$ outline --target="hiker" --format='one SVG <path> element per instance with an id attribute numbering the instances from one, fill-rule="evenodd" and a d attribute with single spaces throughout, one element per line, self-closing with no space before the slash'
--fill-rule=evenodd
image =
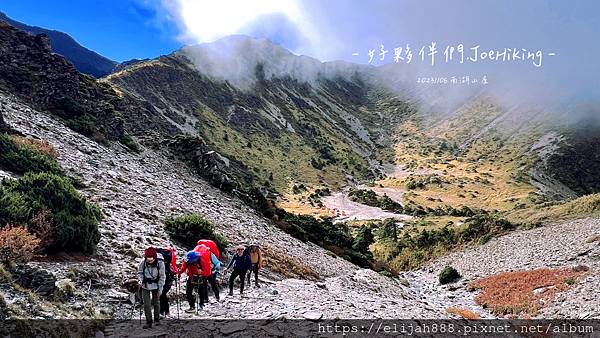
<path id="1" fill-rule="evenodd" d="M 255 279 L 255 287 L 260 288 L 258 281 L 258 272 L 262 265 L 262 257 L 259 245 L 251 245 L 249 249 L 250 261 L 251 264 L 250 269 L 247 275 L 247 281 L 249 286 L 250 284 L 251 274 L 254 273 Z"/>
<path id="2" fill-rule="evenodd" d="M 233 296 L 233 288 L 236 277 L 240 276 L 240 295 L 243 295 L 244 285 L 246 273 L 250 265 L 250 260 L 249 256 L 245 252 L 245 245 L 241 245 L 236 248 L 236 254 L 232 258 L 228 266 L 225 270 L 226 273 L 233 265 L 233 270 L 231 275 L 229 279 L 229 296 Z"/>
<path id="3" fill-rule="evenodd" d="M 146 324 L 142 327 L 147 328 L 151 328 L 153 323 L 153 318 L 156 325 L 160 325 L 159 308 L 159 298 L 162 294 L 165 283 L 165 266 L 162 255 L 158 254 L 157 250 L 153 247 L 148 247 L 144 252 L 144 258 L 140 263 L 138 269 L 138 280 L 142 287 L 142 296 L 144 307 L 144 311 L 146 319 Z"/>
<path id="4" fill-rule="evenodd" d="M 221 267 L 221 263 L 219 259 L 220 254 L 216 245 L 213 240 L 200 240 L 197 245 L 194 249 L 194 251 L 199 252 L 205 248 L 210 251 L 211 259 L 211 274 L 207 279 L 209 283 L 218 303 L 220 301 L 219 288 L 217 284 L 217 275 Z M 208 292 L 206 292 L 205 295 L 206 296 L 205 301 L 207 303 L 209 302 L 208 297 Z"/>
<path id="5" fill-rule="evenodd" d="M 168 294 L 173 284 L 177 270 L 176 258 L 173 246 L 166 248 L 158 248 L 157 252 L 164 257 L 163 258 L 165 265 L 165 283 L 163 289 L 163 291 L 160 296 L 160 318 L 170 318 L 170 311 L 169 307 Z"/>
<path id="6" fill-rule="evenodd" d="M 181 267 L 177 272 L 179 277 L 185 271 L 188 277 L 186 281 L 186 297 L 189 304 L 189 309 L 184 312 L 192 313 L 203 308 L 204 302 L 207 298 L 207 286 L 208 278 L 211 274 L 210 250 L 207 248 L 198 252 L 193 250 L 188 252 Z M 195 287 L 199 297 L 199 308 L 196 310 L 195 298 L 193 292 Z"/>

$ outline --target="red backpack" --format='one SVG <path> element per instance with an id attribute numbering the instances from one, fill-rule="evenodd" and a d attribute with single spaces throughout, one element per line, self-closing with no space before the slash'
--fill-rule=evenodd
<path id="1" fill-rule="evenodd" d="M 200 256 L 199 262 L 199 266 L 201 270 L 201 276 L 207 277 L 211 275 L 212 274 L 211 255 L 211 250 L 206 246 L 202 245 L 200 246 L 196 246 L 197 250 L 195 249 L 194 251 L 198 252 Z"/>
<path id="2" fill-rule="evenodd" d="M 198 248 L 198 246 L 203 245 L 207 246 L 211 251 L 219 260 L 221 259 L 220 254 L 220 253 L 216 244 L 214 241 L 205 239 L 202 239 L 197 242 L 197 247 L 195 248 Z M 196 251 L 196 249 L 193 250 Z"/>

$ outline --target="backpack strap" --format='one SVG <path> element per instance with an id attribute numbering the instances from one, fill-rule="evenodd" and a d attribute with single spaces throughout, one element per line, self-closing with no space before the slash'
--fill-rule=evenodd
<path id="1" fill-rule="evenodd" d="M 158 282 L 160 279 L 160 270 L 157 265 L 157 276 L 154 278 L 146 277 L 146 266 L 147 264 L 145 260 L 144 259 L 143 275 L 143 279 L 142 283 L 148 284 L 149 283 L 158 283 Z M 152 273 L 149 274 L 152 276 Z M 158 260 L 158 259 L 156 260 L 157 262 Z M 158 266 L 158 261 L 157 263 Z"/>

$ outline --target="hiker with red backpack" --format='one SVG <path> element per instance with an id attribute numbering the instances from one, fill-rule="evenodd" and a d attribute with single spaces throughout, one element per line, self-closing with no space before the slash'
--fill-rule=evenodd
<path id="1" fill-rule="evenodd" d="M 233 289 L 235 280 L 239 275 L 240 279 L 240 295 L 243 295 L 245 279 L 246 279 L 246 274 L 251 265 L 250 260 L 249 254 L 244 245 L 241 245 L 236 248 L 236 254 L 232 258 L 228 266 L 225 270 L 225 272 L 229 270 L 233 265 L 233 270 L 231 275 L 229 279 L 229 296 L 233 296 Z"/>
<path id="2" fill-rule="evenodd" d="M 142 289 L 142 296 L 144 307 L 144 311 L 146 319 L 146 324 L 142 327 L 147 328 L 151 328 L 153 323 L 153 318 L 156 325 L 160 325 L 159 306 L 159 298 L 162 294 L 165 283 L 166 276 L 165 273 L 165 266 L 162 255 L 160 255 L 154 247 L 148 247 L 144 252 L 144 258 L 140 263 L 138 267 L 138 282 Z"/>
<path id="3" fill-rule="evenodd" d="M 202 309 L 207 298 L 207 288 L 208 280 L 212 272 L 211 265 L 211 255 L 210 250 L 205 245 L 197 251 L 192 250 L 187 253 L 184 261 L 180 269 L 178 269 L 178 277 L 185 271 L 188 277 L 186 281 L 186 295 L 189 305 L 189 309 L 185 312 L 192 313 Z M 193 292 L 195 288 L 198 294 L 199 302 L 198 308 L 196 308 L 195 299 Z"/>
<path id="4" fill-rule="evenodd" d="M 202 239 L 197 242 L 197 246 L 194 248 L 194 252 L 202 249 L 202 247 L 208 247 L 211 253 L 211 274 L 208 279 L 208 283 L 209 283 L 218 303 L 220 301 L 219 290 L 217 283 L 217 275 L 221 267 L 220 257 L 220 253 L 215 242 L 211 240 L 206 240 Z M 205 302 L 208 303 L 208 291 L 205 295 Z"/>

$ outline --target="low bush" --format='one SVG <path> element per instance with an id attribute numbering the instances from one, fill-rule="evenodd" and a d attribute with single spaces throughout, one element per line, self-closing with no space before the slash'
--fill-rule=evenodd
<path id="1" fill-rule="evenodd" d="M 0 168 L 19 174 L 24 174 L 28 172 L 47 172 L 62 176 L 66 173 L 55 159 L 41 152 L 32 146 L 23 142 L 17 143 L 12 138 L 5 134 L 0 134 Z"/>
<path id="2" fill-rule="evenodd" d="M 125 135 L 121 138 L 120 142 L 128 148 L 133 151 L 137 153 L 138 153 L 141 151 L 140 146 L 135 139 L 134 139 L 129 135 Z"/>
<path id="3" fill-rule="evenodd" d="M 212 224 L 203 216 L 199 214 L 194 213 L 185 215 L 169 218 L 164 221 L 166 232 L 173 240 L 190 249 L 196 246 L 197 241 L 200 239 L 207 239 L 212 240 L 216 243 L 218 248 L 221 252 L 225 252 L 228 244 L 227 240 L 221 235 L 216 233 Z"/>
<path id="4" fill-rule="evenodd" d="M 451 266 L 447 266 L 439 273 L 438 277 L 440 284 L 445 284 L 452 283 L 456 281 L 461 278 L 461 276 L 457 270 Z"/>
<path id="5" fill-rule="evenodd" d="M 360 251 L 356 249 L 364 249 L 365 238 L 355 240 L 352 236 L 348 227 L 345 223 L 333 224 L 332 219 L 330 218 L 317 219 L 309 215 L 296 215 L 280 210 L 278 212 L 279 220 L 276 222 L 280 229 L 300 240 L 306 242 L 312 242 L 332 252 L 341 257 L 362 267 L 369 267 L 372 263 L 372 255 L 368 250 L 364 251 Z"/>
<path id="6" fill-rule="evenodd" d="M 406 189 L 409 190 L 424 189 L 428 185 L 436 185 L 441 187 L 443 183 L 446 183 L 441 177 L 436 174 L 432 174 L 430 175 L 426 175 L 410 176 L 406 178 L 405 185 Z"/>
<path id="7" fill-rule="evenodd" d="M 28 146 L 54 159 L 58 159 L 58 153 L 52 144 L 46 140 L 42 140 L 27 138 L 19 136 L 13 136 L 12 141 L 16 144 L 20 146 Z"/>
<path id="8" fill-rule="evenodd" d="M 476 242 L 484 244 L 492 238 L 503 234 L 510 230 L 516 228 L 516 225 L 494 214 L 479 214 L 467 219 L 462 227 L 452 227 L 446 226 L 436 229 L 424 229 L 413 234 L 406 233 L 405 231 L 396 244 L 397 256 L 392 259 L 392 265 L 395 269 L 402 270 L 415 268 L 421 265 L 426 261 L 441 255 L 455 248 L 465 244 Z M 390 229 L 379 229 L 379 235 L 386 235 L 382 239 L 388 239 L 389 235 Z"/>
<path id="9" fill-rule="evenodd" d="M 370 190 L 364 190 L 354 190 L 349 192 L 348 196 L 351 201 L 375 207 L 379 207 L 383 210 L 399 213 L 403 213 L 404 209 L 401 204 L 394 201 L 386 195 L 382 196 L 377 195 L 374 191 Z"/>
<path id="10" fill-rule="evenodd" d="M 21 224 L 47 238 L 47 226 L 39 223 L 48 221 L 52 226 L 51 245 L 47 245 L 47 251 L 51 252 L 63 250 L 80 250 L 87 253 L 93 253 L 100 238 L 98 227 L 101 216 L 101 212 L 98 207 L 87 202 L 85 198 L 76 191 L 69 179 L 49 173 L 28 173 L 17 180 L 5 180 L 0 185 L 0 225 L 11 224 Z M 43 219 L 38 218 L 43 214 Z"/>
<path id="11" fill-rule="evenodd" d="M 0 229 L 0 263 L 25 263 L 31 260 L 33 256 L 39 248 L 40 240 L 30 233 L 23 227 L 9 225 Z"/>

